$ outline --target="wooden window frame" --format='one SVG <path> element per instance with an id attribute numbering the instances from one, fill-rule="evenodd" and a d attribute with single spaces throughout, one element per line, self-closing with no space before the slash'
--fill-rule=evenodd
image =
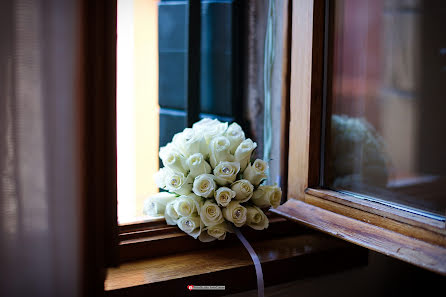
<path id="1" fill-rule="evenodd" d="M 288 175 L 288 185 L 284 189 L 288 200 L 277 209 L 271 211 L 271 232 L 261 232 L 247 235 L 252 238 L 266 238 L 279 229 L 292 230 L 292 225 L 273 214 L 279 215 L 368 248 L 442 274 L 446 274 L 446 231 L 444 227 L 410 213 L 336 192 L 320 188 L 321 141 L 323 100 L 329 81 L 324 81 L 324 72 L 330 72 L 323 65 L 330 65 L 330 61 L 324 64 L 324 57 L 329 60 L 330 28 L 325 22 L 327 6 L 324 0 L 301 0 L 292 3 L 291 32 L 290 81 L 285 83 L 287 88 L 289 83 L 289 108 L 284 113 L 283 123 L 284 131 L 289 131 L 289 137 L 284 137 L 283 142 L 289 146 L 284 150 L 284 158 L 288 157 L 288 169 L 284 176 Z M 104 212 L 105 225 L 114 224 L 115 228 L 106 228 L 109 239 L 106 245 L 119 243 L 118 250 L 106 248 L 107 255 L 115 254 L 119 256 L 109 256 L 108 264 L 116 264 L 131 260 L 162 255 L 175 252 L 212 247 L 212 243 L 203 244 L 189 237 L 173 226 L 167 226 L 161 221 L 142 222 L 130 225 L 116 226 L 116 204 Z M 116 46 L 116 36 L 110 36 L 109 40 L 103 42 L 110 58 L 108 64 L 113 66 L 112 55 Z M 116 154 L 108 150 L 103 164 L 116 164 Z M 88 41 L 96 40 L 93 36 L 100 36 L 104 30 L 86 34 Z M 116 142 L 111 129 L 106 136 L 108 145 Z M 109 171 L 105 180 L 114 181 L 115 175 L 113 170 Z M 114 75 L 108 75 L 106 80 L 113 84 L 115 79 Z M 110 19 L 108 23 L 116 25 L 116 19 Z M 176 246 L 175 250 L 168 250 L 166 246 Z M 104 201 L 105 205 L 114 205 L 109 201 Z M 95 7 L 99 12 L 102 8 L 99 5 Z M 109 195 L 107 199 L 111 197 L 115 199 L 117 195 Z M 112 110 L 107 118 L 111 121 Z M 104 85 L 103 90 L 112 90 Z M 105 72 L 113 74 L 116 70 Z M 89 48 L 94 48 L 93 41 Z M 158 249 L 147 248 L 149 245 Z M 98 139 L 93 136 L 87 139 Z M 97 187 L 92 184 L 91 190 Z M 284 102 L 288 100 L 285 95 Z M 95 235 L 91 233 L 92 240 Z"/>
<path id="2" fill-rule="evenodd" d="M 115 226 L 117 239 L 113 242 L 117 247 L 114 265 L 118 265 L 126 262 L 201 249 L 233 245 L 237 240 L 235 236 L 229 235 L 224 242 L 219 241 L 207 243 L 203 243 L 182 232 L 177 226 L 166 225 L 164 218 L 160 218 L 127 223 Z M 193 78 L 188 81 L 188 94 L 187 109 L 189 126 L 197 120 L 199 116 L 198 110 L 196 107 L 199 103 L 199 73 L 196 66 L 200 63 L 199 53 L 200 35 L 193 34 L 194 42 L 189 42 L 188 77 Z M 275 238 L 281 236 L 304 234 L 310 230 L 297 227 L 295 223 L 285 219 L 274 213 L 268 212 L 269 228 L 261 232 L 247 228 L 243 228 L 244 235 L 250 240 L 255 241 Z M 283 155 L 280 161 L 283 174 L 287 174 L 288 113 L 288 108 L 284 109 L 281 126 L 283 133 L 281 138 L 283 150 Z M 188 32 L 199 32 L 200 24 L 196 16 L 200 14 L 201 5 L 199 0 L 190 0 L 187 8 L 191 13 L 189 25 Z M 281 74 L 287 79 L 283 80 L 283 89 L 287 91 L 289 84 L 289 67 Z M 289 60 L 290 48 L 289 39 L 284 45 L 287 49 L 283 57 L 285 63 Z M 284 107 L 289 105 L 288 92 L 286 92 L 283 101 Z M 234 97 L 239 98 L 241 93 L 234 88 Z M 237 5 L 243 6 L 247 4 L 241 1 Z M 233 34 L 241 34 L 234 29 Z M 235 70 L 234 77 L 238 76 Z M 285 186 L 284 193 L 288 190 Z"/>
<path id="3" fill-rule="evenodd" d="M 279 233 L 279 229 L 283 228 L 291 233 L 292 225 L 275 215 L 279 215 L 368 248 L 443 274 L 446 273 L 446 260 L 444 254 L 446 250 L 446 230 L 443 225 L 415 214 L 319 187 L 320 182 L 321 145 L 323 121 L 322 117 L 323 99 L 329 83 L 328 79 L 324 81 L 324 74 L 330 72 L 331 28 L 325 20 L 329 8 L 324 0 L 293 1 L 292 10 L 290 81 L 285 83 L 289 89 L 289 99 L 284 98 L 285 104 L 290 106 L 284 113 L 283 122 L 284 131 L 289 130 L 289 137 L 283 137 L 283 143 L 288 144 L 288 148 L 284 150 L 284 160 L 288 159 L 288 165 L 284 176 L 288 175 L 288 186 L 283 190 L 288 200 L 277 209 L 270 212 L 271 224 L 270 231 L 264 233 L 248 232 L 248 237 L 255 239 L 265 239 Z M 167 226 L 163 219 L 118 226 L 119 242 L 118 255 L 118 263 L 150 257 L 166 255 L 172 253 L 212 247 L 212 243 L 203 244 L 189 237 L 174 226 Z M 363 228 L 374 227 L 373 232 L 379 232 L 383 241 L 377 244 L 372 237 L 362 238 L 359 233 Z M 329 224 L 340 221 L 346 227 L 356 225 L 361 229 L 357 233 L 345 235 L 351 230 L 340 231 Z M 324 219 L 329 218 L 328 225 L 324 225 L 316 216 L 307 218 L 306 213 L 320 211 Z M 400 241 L 395 243 L 392 238 L 397 235 L 401 235 Z M 404 248 L 390 249 L 397 244 Z M 324 59 L 328 59 L 328 63 L 324 63 Z"/>
<path id="4" fill-rule="evenodd" d="M 80 112 L 79 123 L 82 131 L 81 158 L 79 169 L 82 179 L 83 191 L 82 208 L 83 212 L 82 261 L 82 290 L 86 296 L 96 296 L 113 295 L 116 291 L 104 291 L 104 281 L 110 272 L 107 268 L 138 259 L 152 258 L 205 248 L 219 250 L 238 246 L 237 254 L 243 248 L 234 236 L 230 236 L 224 241 L 203 243 L 190 237 L 175 226 L 167 226 L 163 219 L 118 226 L 116 179 L 117 164 L 116 158 L 116 32 L 112 28 L 116 28 L 117 1 L 100 0 L 94 2 L 82 1 L 80 16 L 81 20 L 80 29 L 82 33 L 80 44 L 82 55 L 81 77 L 79 82 L 81 98 L 78 108 Z M 279 246 L 272 253 L 267 250 L 260 255 L 270 260 L 265 266 L 265 276 L 272 275 L 274 280 L 266 279 L 266 284 L 287 280 L 276 273 L 277 269 L 285 264 L 292 273 L 284 272 L 289 280 L 302 274 L 292 268 L 299 264 L 309 268 L 301 270 L 308 275 L 312 275 L 364 265 L 367 259 L 364 249 L 337 241 L 331 241 L 328 245 L 308 244 L 313 241 L 325 240 L 323 235 L 308 228 L 296 224 L 276 215 L 269 213 L 270 225 L 268 229 L 261 232 L 247 228 L 242 232 L 254 244 L 272 245 L 271 240 L 282 238 L 298 242 L 301 249 L 290 249 L 282 257 L 276 257 L 283 247 Z M 233 270 L 221 266 L 217 272 L 207 273 L 193 277 L 205 281 L 215 276 L 242 275 L 247 271 L 252 272 L 253 266 L 246 261 L 243 265 Z M 176 278 L 160 283 L 150 284 L 159 292 L 189 278 L 185 278 L 180 270 Z M 247 281 L 239 289 L 250 289 L 256 282 Z M 146 286 L 131 287 L 130 281 L 128 289 L 133 293 Z M 345 255 L 339 259 L 332 254 Z M 293 238 L 297 233 L 299 238 Z"/>
<path id="5" fill-rule="evenodd" d="M 402 260 L 435 272 L 446 275 L 446 229 L 444 223 L 429 219 L 418 214 L 378 203 L 374 201 L 368 201 L 338 192 L 324 189 L 321 185 L 321 165 L 326 153 L 321 151 L 321 143 L 326 139 L 322 127 L 327 126 L 323 117 L 324 109 L 329 114 L 330 106 L 324 106 L 324 96 L 330 99 L 329 89 L 332 60 L 331 55 L 333 34 L 332 29 L 333 15 L 330 11 L 335 1 L 313 0 L 301 0 L 293 3 L 292 15 L 291 64 L 288 178 L 287 201 L 277 209 L 271 211 L 287 218 L 367 248 Z"/>

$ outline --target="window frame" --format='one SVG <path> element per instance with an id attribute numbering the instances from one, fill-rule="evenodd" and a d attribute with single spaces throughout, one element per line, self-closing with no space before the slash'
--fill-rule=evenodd
<path id="1" fill-rule="evenodd" d="M 118 265 L 126 262 L 176 253 L 208 248 L 219 247 L 230 245 L 237 241 L 235 236 L 229 235 L 224 242 L 218 241 L 207 243 L 203 243 L 187 235 L 176 226 L 166 225 L 164 218 L 131 222 L 122 224 L 115 224 L 116 239 L 113 243 L 116 247 L 114 265 Z M 200 115 L 197 108 L 199 104 L 199 88 L 200 74 L 196 67 L 200 64 L 200 34 L 193 34 L 193 42 L 188 42 L 189 51 L 188 64 L 188 79 L 187 104 L 186 110 L 189 127 L 197 120 Z M 274 238 L 278 236 L 284 236 L 307 233 L 309 229 L 297 227 L 295 223 L 285 219 L 278 215 L 268 211 L 269 225 L 268 229 L 261 232 L 247 228 L 242 231 L 248 240 L 262 240 Z M 280 162 L 283 174 L 287 174 L 288 127 L 289 109 L 285 108 L 282 114 L 282 134 L 281 141 L 283 145 L 283 155 Z M 200 15 L 201 5 L 200 0 L 190 0 L 187 8 L 191 13 L 188 17 L 195 21 L 189 21 L 188 32 L 200 32 L 200 21 L 195 17 Z M 240 32 L 235 26 L 240 26 L 241 10 L 246 9 L 246 1 L 233 1 L 239 10 L 238 14 L 234 6 L 235 25 L 233 31 L 237 45 L 241 47 Z M 242 98 L 238 83 L 241 70 L 238 55 L 234 55 L 235 64 L 234 71 L 234 99 Z M 290 68 L 286 66 L 283 72 L 284 79 L 282 88 L 284 92 L 283 103 L 285 107 L 289 105 L 289 78 Z M 286 50 L 283 56 L 283 65 L 289 65 L 290 49 L 290 29 L 287 28 Z M 234 118 L 241 118 L 240 110 L 233 105 Z M 285 196 L 287 191 L 285 178 L 283 192 Z M 288 12 L 288 28 L 291 19 Z M 112 162 L 117 162 L 115 157 Z M 292 6 L 291 0 L 288 6 Z"/>
<path id="2" fill-rule="evenodd" d="M 230 236 L 224 241 L 203 243 L 190 237 L 174 226 L 166 226 L 162 219 L 123 227 L 118 226 L 117 213 L 117 199 L 116 104 L 116 42 L 117 0 L 92 2 L 83 1 L 80 5 L 79 22 L 80 38 L 79 43 L 81 65 L 79 71 L 79 81 L 78 124 L 80 128 L 80 150 L 78 166 L 81 183 L 82 199 L 79 203 L 79 214 L 82 218 L 82 236 L 80 240 L 82 251 L 82 268 L 80 283 L 86 295 L 111 296 L 121 291 L 104 291 L 104 282 L 109 271 L 107 267 L 118 266 L 125 261 L 154 257 L 164 254 L 177 253 L 188 249 L 213 248 L 235 245 L 242 247 L 234 236 Z M 282 275 L 275 272 L 285 264 L 292 273 L 283 272 L 290 279 L 301 275 L 299 271 L 305 271 L 306 276 L 350 268 L 366 264 L 366 250 L 353 245 L 332 241 L 333 244 L 325 245 L 323 251 L 314 251 L 307 241 L 323 239 L 324 235 L 267 212 L 270 219 L 270 225 L 268 229 L 261 232 L 247 228 L 242 232 L 256 246 L 258 239 L 260 244 L 271 244 L 270 238 L 289 237 L 293 240 L 297 237 L 298 244 L 304 251 L 292 249 L 290 255 L 282 259 L 278 257 L 264 266 L 264 272 L 270 271 L 277 281 L 284 281 Z M 237 270 L 229 270 L 224 267 L 219 271 L 191 277 L 180 276 L 164 282 L 151 284 L 151 291 L 159 291 L 190 279 L 205 281 L 211 278 L 226 275 L 245 275 L 245 271 L 252 272 L 253 264 Z M 133 293 L 145 291 L 147 285 L 127 288 Z M 135 242 L 130 242 L 124 247 L 122 237 L 125 233 L 137 233 L 127 235 Z M 147 237 L 147 233 L 160 235 L 159 245 L 153 245 L 154 236 Z M 245 286 L 238 289 L 248 289 L 255 282 L 244 281 Z M 306 268 L 296 272 L 295 263 Z M 284 61 L 289 60 L 289 50 L 287 50 Z M 283 87 L 287 89 L 289 80 L 285 80 Z M 286 143 L 288 137 L 284 134 L 282 140 Z M 172 240 L 165 240 L 165 236 L 171 236 Z M 130 253 L 130 257 L 125 257 L 125 251 Z M 287 128 L 287 119 L 282 123 Z M 174 247 L 170 251 L 165 247 Z M 272 251 L 265 251 L 268 256 Z M 283 74 L 288 77 L 288 72 Z"/>
<path id="3" fill-rule="evenodd" d="M 368 248 L 446 275 L 446 230 L 441 227 L 394 209 L 374 203 L 368 203 L 350 196 L 319 188 L 321 159 L 325 157 L 321 153 L 321 145 L 323 121 L 322 114 L 323 100 L 330 77 L 324 81 L 324 73 L 330 73 L 330 48 L 331 27 L 325 22 L 328 6 L 324 0 L 303 0 L 291 3 L 292 9 L 290 14 L 291 32 L 288 55 L 284 61 L 290 61 L 290 79 L 285 81 L 285 89 L 289 88 L 289 95 L 284 98 L 289 108 L 284 111 L 283 126 L 285 131 L 289 130 L 289 137 L 283 136 L 283 143 L 288 144 L 284 151 L 284 160 L 288 159 L 287 174 L 288 186 L 285 186 L 286 202 L 277 209 L 271 211 L 271 232 L 262 232 L 247 234 L 251 239 L 267 238 L 283 227 L 290 232 L 294 229 L 302 230 L 291 223 L 275 216 L 279 215 Z M 189 237 L 174 226 L 168 226 L 161 220 L 118 226 L 116 220 L 109 232 L 118 235 L 118 240 L 112 234 L 113 240 L 105 246 L 119 242 L 114 264 L 137 259 L 157 256 L 180 251 L 212 247 L 212 243 L 203 244 Z M 368 228 L 380 236 L 380 243 L 373 242 L 372 238 L 362 238 L 360 232 L 361 228 Z M 397 244 L 413 252 L 403 254 L 394 249 L 396 237 Z M 110 218 L 116 218 L 116 209 L 112 207 L 104 214 Z M 112 164 L 116 164 L 116 155 L 111 152 L 106 157 Z M 115 36 L 104 43 L 115 49 Z M 321 213 L 320 217 L 306 216 L 310 212 Z M 106 181 L 112 181 L 115 176 L 110 172 Z M 335 227 L 358 227 L 348 230 Z M 321 224 L 322 217 L 329 224 Z M 110 76 L 107 80 L 113 82 L 114 77 Z M 109 133 L 108 139 L 114 139 Z M 324 64 L 324 57 L 329 62 Z M 167 246 L 175 246 L 168 250 Z"/>
<path id="4" fill-rule="evenodd" d="M 330 114 L 329 103 L 325 107 L 324 95 L 330 103 L 331 95 L 329 91 L 333 44 L 333 12 L 334 1 L 326 0 L 302 0 L 293 3 L 292 14 L 291 65 L 288 177 L 288 188 L 287 201 L 273 212 L 311 227 L 368 248 L 442 274 L 446 274 L 446 232 L 445 225 L 413 213 L 361 199 L 322 188 L 320 168 L 328 150 L 321 151 L 321 143 L 327 143 L 322 127 L 327 127 L 323 114 Z M 373 231 L 365 238 L 361 231 L 368 228 Z M 321 216 L 311 216 L 311 212 L 316 212 Z M 402 253 L 403 248 L 411 252 Z M 371 237 L 376 233 L 376 238 Z"/>

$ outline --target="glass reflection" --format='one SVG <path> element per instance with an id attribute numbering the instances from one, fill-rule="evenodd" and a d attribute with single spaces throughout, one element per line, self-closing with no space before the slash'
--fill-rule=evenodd
<path id="1" fill-rule="evenodd" d="M 415 208 L 444 217 L 446 209 L 446 164 L 444 154 L 446 150 L 446 141 L 443 130 L 446 107 L 446 35 L 437 30 L 446 26 L 446 3 L 442 1 L 408 1 L 344 0 L 335 2 L 334 14 L 334 51 L 331 93 L 333 99 L 328 107 L 332 115 L 329 128 L 330 138 L 326 180 L 329 187 L 338 190 L 345 190 Z"/>

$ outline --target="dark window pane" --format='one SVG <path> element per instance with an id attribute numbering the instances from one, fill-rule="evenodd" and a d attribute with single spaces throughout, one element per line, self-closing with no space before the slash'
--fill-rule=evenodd
<path id="1" fill-rule="evenodd" d="M 186 109 L 186 88 L 187 90 L 186 81 L 187 74 L 186 72 L 187 54 L 183 52 L 165 52 L 159 51 L 159 103 L 160 107 L 182 109 Z"/>
<path id="2" fill-rule="evenodd" d="M 174 135 L 179 132 L 184 130 L 187 126 L 187 121 L 186 112 L 182 111 L 176 111 L 164 109 L 160 109 L 160 141 L 159 143 L 160 147 L 165 146 L 169 142 L 171 142 Z"/>
<path id="3" fill-rule="evenodd" d="M 158 15 L 159 47 L 159 51 L 184 51 L 187 47 L 187 34 L 186 36 L 188 20 L 187 19 L 187 1 L 169 2 L 163 2 L 158 3 L 159 10 L 158 8 L 159 17 Z"/>
<path id="4" fill-rule="evenodd" d="M 159 2 L 158 7 L 159 18 L 158 21 L 159 73 L 159 103 L 160 107 L 182 109 L 186 109 L 187 71 L 187 26 L 188 22 L 187 15 L 187 1 L 177 2 L 171 2 Z"/>
<path id="5" fill-rule="evenodd" d="M 200 99 L 201 111 L 205 113 L 210 113 L 228 116 L 232 115 L 232 54 L 209 52 L 202 52 L 201 61 L 202 61 L 201 74 L 201 85 L 200 90 L 201 97 Z"/>
<path id="6" fill-rule="evenodd" d="M 227 116 L 231 116 L 232 112 L 232 94 L 233 52 L 232 15 L 233 5 L 232 1 L 202 1 L 201 18 L 201 41 L 200 102 L 201 112 Z"/>

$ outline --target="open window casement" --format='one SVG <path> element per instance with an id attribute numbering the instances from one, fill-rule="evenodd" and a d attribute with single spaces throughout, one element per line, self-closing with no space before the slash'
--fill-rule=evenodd
<path id="1" fill-rule="evenodd" d="M 446 237 L 444 199 L 441 166 L 434 166 L 431 158 L 438 155 L 436 146 L 424 147 L 418 143 L 424 139 L 441 147 L 444 142 L 427 137 L 427 127 L 431 127 L 436 120 L 423 113 L 430 112 L 433 117 L 439 118 L 433 111 L 441 102 L 433 98 L 444 98 L 444 90 L 441 86 L 441 72 L 434 67 L 439 64 L 438 58 L 430 58 L 432 48 L 439 50 L 443 37 L 431 35 L 422 38 L 429 30 L 442 22 L 440 12 L 444 10 L 444 5 L 439 2 L 417 4 L 411 8 L 414 14 L 409 20 L 400 17 L 399 11 L 405 8 L 397 0 L 384 4 L 374 1 L 337 1 L 307 0 L 292 2 L 292 21 L 288 178 L 287 201 L 274 212 L 287 218 L 367 248 L 442 274 L 446 274 Z M 364 167 L 378 164 L 358 142 L 353 150 L 339 150 L 336 146 L 345 133 L 371 133 L 377 148 L 383 142 L 384 173 L 371 173 Z M 336 133 L 336 113 L 341 114 L 345 105 L 352 106 L 351 119 L 339 129 L 341 136 Z M 408 82 L 413 100 L 395 99 L 386 93 L 390 87 L 396 93 Z M 417 148 L 423 154 L 413 154 L 402 161 L 398 159 L 408 146 L 398 146 L 398 141 L 407 142 Z M 419 163 L 408 178 L 398 166 L 415 160 Z M 412 104 L 417 103 L 411 113 L 418 112 L 415 116 L 408 118 L 409 110 L 404 114 L 401 106 L 396 108 L 390 104 Z M 350 174 L 347 185 L 339 185 L 330 180 L 333 175 L 338 176 Z M 395 52 L 398 46 L 397 42 L 402 42 L 409 60 L 401 60 Z M 345 167 L 351 158 L 358 161 L 346 171 L 333 173 L 333 166 Z M 407 131 L 409 125 L 415 125 L 414 131 L 424 130 L 423 137 L 417 137 Z M 417 69 L 424 73 L 430 73 L 430 80 L 411 74 Z M 396 191 L 395 185 L 406 185 L 412 192 Z M 375 102 L 379 109 L 369 113 L 371 103 Z M 377 117 L 376 127 L 365 120 L 373 121 L 373 116 Z M 355 130 L 347 124 L 351 122 L 360 127 Z M 354 108 L 359 102 L 363 104 L 359 110 Z M 355 13 L 362 16 L 356 20 L 352 17 Z M 390 117 L 387 113 L 392 107 L 394 112 Z M 437 165 L 444 163 L 443 159 L 437 159 Z M 373 183 L 384 177 L 384 183 Z M 426 175 L 436 177 L 426 181 Z M 433 201 L 430 196 L 441 197 Z M 402 21 L 410 22 L 403 26 Z"/>

